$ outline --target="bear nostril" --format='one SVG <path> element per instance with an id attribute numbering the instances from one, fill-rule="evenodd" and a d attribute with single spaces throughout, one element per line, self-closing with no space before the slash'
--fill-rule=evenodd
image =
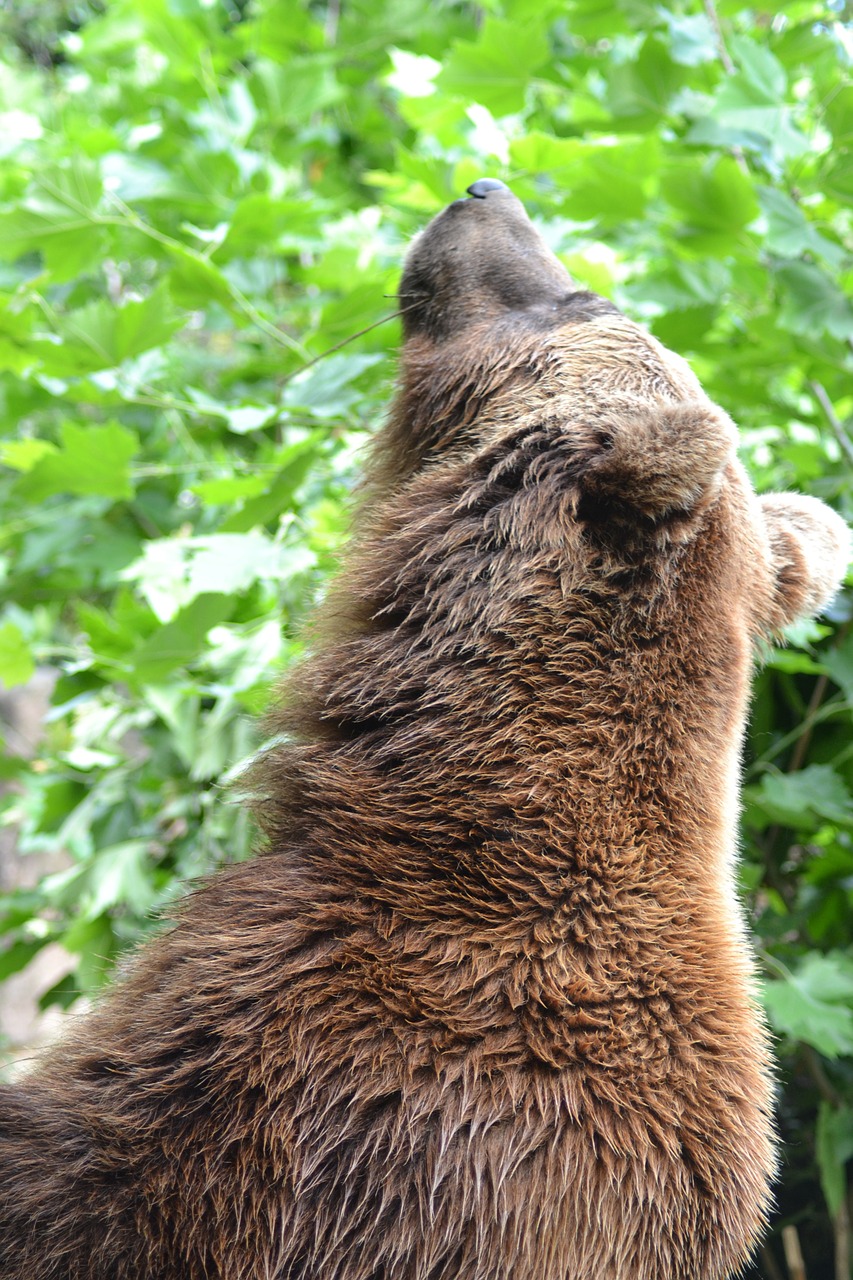
<path id="1" fill-rule="evenodd" d="M 502 181 L 492 178 L 484 178 L 476 181 L 467 188 L 467 193 L 471 196 L 482 199 L 491 191 L 506 190 L 510 189 Z"/>

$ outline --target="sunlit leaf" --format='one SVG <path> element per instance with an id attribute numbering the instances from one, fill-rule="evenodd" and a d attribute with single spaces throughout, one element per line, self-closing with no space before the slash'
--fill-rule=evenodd
<path id="1" fill-rule="evenodd" d="M 666 171 L 662 183 L 663 192 L 669 202 L 682 216 L 686 224 L 701 233 L 713 233 L 731 235 L 737 233 L 757 216 L 759 208 L 752 183 L 733 158 L 722 155 L 710 163 L 689 167 L 685 165 Z"/>
<path id="2" fill-rule="evenodd" d="M 436 82 L 439 90 L 481 103 L 497 116 L 520 110 L 524 104 L 529 79 L 548 57 L 548 43 L 540 24 L 534 21 L 519 25 L 489 15 L 483 25 L 476 42 L 460 41 L 454 48 Z"/>
<path id="3" fill-rule="evenodd" d="M 199 595 L 177 613 L 173 619 L 158 629 L 128 656 L 127 661 L 134 679 L 147 684 L 159 683 L 178 667 L 186 664 L 196 658 L 204 645 L 207 634 L 213 627 L 229 618 L 237 605 L 231 596 L 220 593 L 205 593 Z"/>
<path id="4" fill-rule="evenodd" d="M 97 495 L 117 499 L 131 497 L 133 490 L 129 464 L 139 447 L 139 440 L 132 431 L 116 423 L 104 425 L 79 426 L 66 421 L 60 428 L 60 448 L 44 454 L 21 479 L 18 486 L 21 495 L 31 501 L 38 501 L 55 494 L 64 493 Z"/>
<path id="5" fill-rule="evenodd" d="M 0 623 L 0 684 L 7 689 L 26 683 L 32 676 L 35 670 L 35 665 L 31 650 L 20 628 L 10 621 Z"/>

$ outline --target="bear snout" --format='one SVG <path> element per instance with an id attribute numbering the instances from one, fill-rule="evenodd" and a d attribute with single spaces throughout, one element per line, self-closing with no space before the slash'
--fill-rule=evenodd
<path id="1" fill-rule="evenodd" d="M 567 270 L 550 250 L 530 220 L 521 201 L 497 178 L 482 178 L 469 185 L 466 196 L 453 202 L 437 215 L 410 248 L 399 292 L 405 337 L 422 333 L 438 343 L 455 339 L 472 326 L 487 321 L 515 318 L 522 327 L 532 315 L 538 326 L 557 322 L 560 305 L 577 290 Z"/>

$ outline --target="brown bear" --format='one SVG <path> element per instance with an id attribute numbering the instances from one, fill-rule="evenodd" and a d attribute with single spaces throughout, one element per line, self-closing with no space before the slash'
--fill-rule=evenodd
<path id="1" fill-rule="evenodd" d="M 187 901 L 173 930 L 147 946 L 109 998 L 19 1084 L 0 1091 L 0 1276 L 9 1280 L 719 1280 L 742 1267 L 762 1230 L 775 1163 L 768 1052 L 733 882 L 739 760 L 754 639 L 821 606 L 833 595 L 847 564 L 847 527 L 819 501 L 786 494 L 757 498 L 735 456 L 735 431 L 684 363 L 603 299 L 577 289 L 504 184 L 485 178 L 439 215 L 411 247 L 400 291 L 405 333 L 400 392 L 376 447 L 361 534 L 318 629 L 317 649 L 292 683 L 279 716 L 280 741 L 255 772 L 267 852 L 220 874 Z"/>

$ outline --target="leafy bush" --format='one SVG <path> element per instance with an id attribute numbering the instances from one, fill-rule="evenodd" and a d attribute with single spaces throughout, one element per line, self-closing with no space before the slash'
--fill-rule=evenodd
<path id="1" fill-rule="evenodd" d="M 0 69 L 0 576 L 0 678 L 7 688 L 26 682 L 39 663 L 58 672 L 44 743 L 32 762 L 7 743 L 5 820 L 20 825 L 20 850 L 66 849 L 71 866 L 1 900 L 3 977 L 20 969 L 50 940 L 77 957 L 76 969 L 44 998 L 65 1005 L 102 982 L 118 954 L 142 935 L 184 882 L 250 850 L 246 818 L 224 790 L 256 743 L 252 724 L 276 675 L 299 651 L 296 627 L 331 566 L 344 529 L 356 449 L 388 401 L 398 329 L 393 293 L 406 240 L 438 209 L 484 173 L 508 179 L 579 282 L 610 297 L 693 363 L 708 390 L 742 425 L 743 454 L 759 486 L 806 488 L 851 514 L 851 231 L 853 91 L 847 74 L 852 37 L 839 4 L 794 0 L 764 13 L 733 0 L 599 3 L 595 0 L 255 0 L 55 0 L 0 9 L 4 53 Z M 850 1275 L 845 1161 L 853 1154 L 853 636 L 850 600 L 842 597 L 822 624 L 802 627 L 763 657 L 746 766 L 743 884 L 760 949 L 767 1009 L 780 1043 L 785 1162 L 776 1235 L 759 1262 L 769 1280 L 781 1275 L 780 1228 L 796 1226 L 812 1279 Z"/>

